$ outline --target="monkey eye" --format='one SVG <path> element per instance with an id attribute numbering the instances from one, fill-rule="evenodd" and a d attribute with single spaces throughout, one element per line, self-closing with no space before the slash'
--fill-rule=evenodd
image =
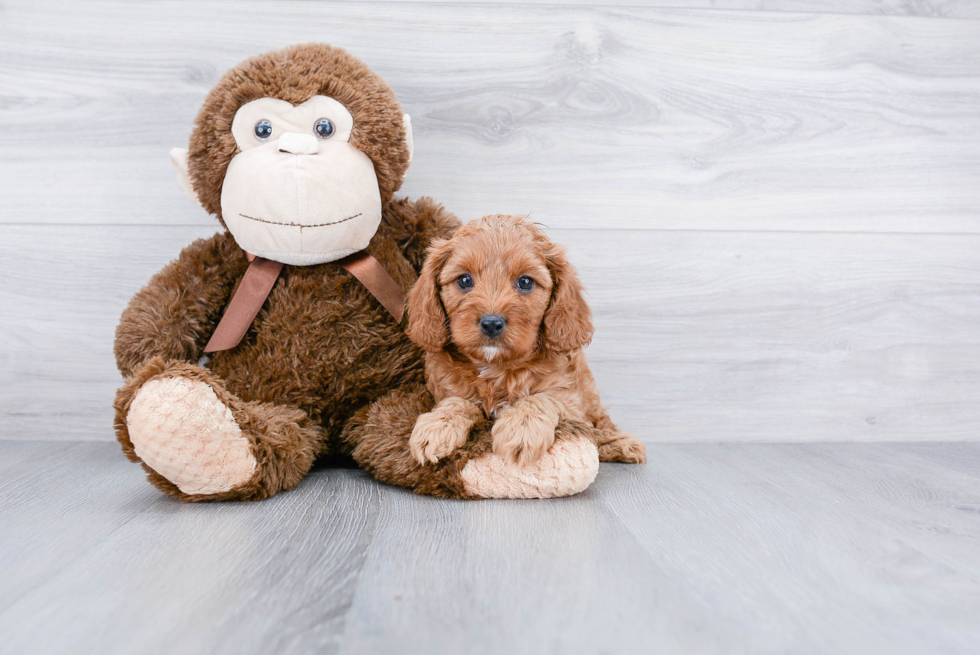
<path id="1" fill-rule="evenodd" d="M 255 124 L 254 131 L 255 137 L 260 140 L 264 141 L 270 138 L 273 132 L 273 125 L 268 119 L 261 119 Z"/>
<path id="2" fill-rule="evenodd" d="M 334 124 L 327 118 L 319 118 L 314 125 L 314 130 L 317 136 L 322 139 L 328 139 L 334 134 L 335 130 Z"/>
<path id="3" fill-rule="evenodd" d="M 473 279 L 470 274 L 464 274 L 457 278 L 456 282 L 458 287 L 462 290 L 466 291 L 472 289 L 474 285 Z"/>
<path id="4" fill-rule="evenodd" d="M 535 281 L 531 278 L 527 276 L 522 276 L 517 279 L 516 286 L 518 290 L 525 293 L 529 292 L 533 289 L 535 285 Z"/>

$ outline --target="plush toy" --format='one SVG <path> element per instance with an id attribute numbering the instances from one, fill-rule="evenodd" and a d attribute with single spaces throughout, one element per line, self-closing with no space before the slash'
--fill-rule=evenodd
<path id="1" fill-rule="evenodd" d="M 559 496 L 579 492 L 592 482 L 598 467 L 595 429 L 589 423 L 562 421 L 553 448 L 532 466 L 519 467 L 492 454 L 489 422 L 477 421 L 468 444 L 437 463 L 419 464 L 407 446 L 417 417 L 434 406 L 424 384 L 422 353 L 405 335 L 402 313 L 405 296 L 420 272 L 430 241 L 451 236 L 460 222 L 432 199 L 394 199 L 412 156 L 412 128 L 390 88 L 371 70 L 344 51 L 325 45 L 302 45 L 252 58 L 228 72 L 208 95 L 198 115 L 188 151 L 175 149 L 171 154 L 184 190 L 219 220 L 225 231 L 191 244 L 133 297 L 116 330 L 115 355 L 125 383 L 117 393 L 115 429 L 125 455 L 142 464 L 154 486 L 183 501 L 265 498 L 300 483 L 318 457 L 347 454 L 379 480 L 429 494 L 458 498 Z"/>

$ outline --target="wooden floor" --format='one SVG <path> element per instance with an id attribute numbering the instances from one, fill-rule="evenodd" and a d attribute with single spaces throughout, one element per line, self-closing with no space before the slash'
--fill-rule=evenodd
<path id="1" fill-rule="evenodd" d="M 7 653 L 623 653 L 977 653 L 980 649 L 980 444 L 650 444 L 650 463 L 644 466 L 602 465 L 596 484 L 580 496 L 551 501 L 454 502 L 421 497 L 378 484 L 358 470 L 319 469 L 297 489 L 259 503 L 182 505 L 153 491 L 113 443 L 0 442 L 0 652 Z"/>

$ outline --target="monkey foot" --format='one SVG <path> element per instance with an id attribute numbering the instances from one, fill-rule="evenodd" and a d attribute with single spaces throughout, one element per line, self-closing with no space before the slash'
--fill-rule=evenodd
<path id="1" fill-rule="evenodd" d="M 255 472 L 256 462 L 249 439 L 243 434 L 230 409 L 218 399 L 212 387 L 205 382 L 181 377 L 167 377 L 148 381 L 142 386 L 133 401 L 126 418 L 129 435 L 136 453 L 145 464 L 171 482 L 185 494 L 201 495 L 225 492 L 250 482 Z"/>
<path id="2" fill-rule="evenodd" d="M 586 489 L 594 480 L 598 471 L 599 459 L 597 448 L 591 440 L 581 437 L 556 441 L 544 456 L 530 465 L 519 465 L 492 453 L 469 460 L 460 473 L 468 493 L 485 498 L 549 498 L 573 495 Z"/>

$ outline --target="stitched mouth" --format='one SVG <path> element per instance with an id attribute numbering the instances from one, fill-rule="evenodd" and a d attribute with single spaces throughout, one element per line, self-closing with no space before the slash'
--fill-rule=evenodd
<path id="1" fill-rule="evenodd" d="M 320 224 L 306 225 L 293 222 L 278 222 L 250 216 L 240 213 L 240 216 L 247 219 L 267 224 L 287 226 L 293 226 L 303 228 L 310 228 L 328 226 L 339 224 L 356 218 L 363 214 L 359 213 L 350 217 L 335 221 Z"/>

